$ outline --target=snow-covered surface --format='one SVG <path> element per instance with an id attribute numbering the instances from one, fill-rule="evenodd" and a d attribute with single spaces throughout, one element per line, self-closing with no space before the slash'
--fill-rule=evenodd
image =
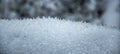
<path id="1" fill-rule="evenodd" d="M 74 22 L 62 20 L 56 19 L 48 19 L 42 18 L 44 19 L 33 19 L 17 20 L 0 20 L 0 53 L 3 54 L 119 54 L 120 45 L 119 47 L 120 32 L 114 29 L 102 27 L 103 26 L 98 26 L 85 23 L 79 22 Z"/>

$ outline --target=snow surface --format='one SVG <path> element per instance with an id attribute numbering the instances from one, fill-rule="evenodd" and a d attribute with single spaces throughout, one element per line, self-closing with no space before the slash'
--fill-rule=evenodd
<path id="1" fill-rule="evenodd" d="M 18 19 L 12 20 L 0 20 L 0 54 L 119 54 L 120 44 L 119 45 L 120 39 L 120 32 L 114 29 L 102 27 L 103 26 L 92 25 L 87 23 L 77 22 L 68 21 L 64 20 L 54 19 L 49 19 L 51 18 L 45 19 L 46 18 L 41 19 L 37 18 L 38 19 L 32 19 L 16 20 Z"/>

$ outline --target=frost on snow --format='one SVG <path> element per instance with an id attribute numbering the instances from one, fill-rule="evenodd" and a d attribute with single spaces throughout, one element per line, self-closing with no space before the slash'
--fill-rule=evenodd
<path id="1" fill-rule="evenodd" d="M 119 54 L 120 45 L 119 44 L 120 40 L 119 42 L 120 36 L 120 32 L 114 29 L 102 27 L 103 26 L 98 26 L 85 23 L 79 22 L 75 22 L 62 20 L 54 19 L 48 19 L 42 18 L 44 19 L 33 19 L 15 20 L 0 20 L 0 54 Z"/>

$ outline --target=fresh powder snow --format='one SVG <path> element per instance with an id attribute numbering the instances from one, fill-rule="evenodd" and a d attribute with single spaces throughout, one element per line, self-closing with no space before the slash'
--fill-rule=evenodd
<path id="1" fill-rule="evenodd" d="M 94 25 L 87 23 L 79 22 L 75 22 L 63 20 L 47 18 L 43 17 L 41 20 L 40 18 L 34 19 L 29 19 L 19 20 L 15 19 L 11 20 L 0 20 L 0 54 L 119 54 L 120 46 L 120 32 L 116 29 L 109 28 L 101 26 Z"/>

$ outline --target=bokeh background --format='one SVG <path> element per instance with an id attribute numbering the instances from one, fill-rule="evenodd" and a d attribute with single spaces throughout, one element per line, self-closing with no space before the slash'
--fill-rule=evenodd
<path id="1" fill-rule="evenodd" d="M 60 19 L 70 20 L 73 21 L 84 21 L 90 23 L 95 23 L 93 22 L 97 23 L 99 21 L 96 21 L 96 19 L 98 20 L 102 18 L 103 15 L 107 9 L 107 4 L 112 0 L 0 0 L 0 19 L 18 19 L 31 18 L 35 18 L 39 16 L 40 17 L 46 16 L 47 17 L 49 16 L 54 17 L 58 17 Z M 120 5 L 119 3 L 118 8 L 116 8 L 116 12 L 120 13 Z"/>

